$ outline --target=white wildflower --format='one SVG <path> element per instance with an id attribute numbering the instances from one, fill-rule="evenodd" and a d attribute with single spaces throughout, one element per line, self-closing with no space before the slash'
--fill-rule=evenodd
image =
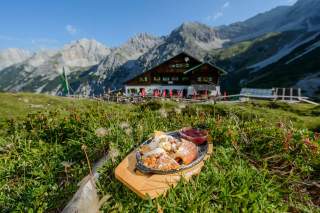
<path id="1" fill-rule="evenodd" d="M 66 168 L 70 168 L 74 163 L 69 161 L 64 161 L 60 163 Z"/>
<path id="2" fill-rule="evenodd" d="M 127 122 L 122 122 L 120 125 L 121 128 L 125 130 L 126 129 L 130 127 L 129 123 Z"/>
<path id="3" fill-rule="evenodd" d="M 6 145 L 6 149 L 9 150 L 13 149 L 14 145 L 13 143 L 10 143 Z"/>
<path id="4" fill-rule="evenodd" d="M 177 114 L 181 114 L 182 111 L 181 108 L 175 108 L 174 110 Z"/>
<path id="5" fill-rule="evenodd" d="M 182 109 L 186 108 L 186 105 L 184 104 L 180 104 L 179 103 L 178 108 Z"/>
<path id="6" fill-rule="evenodd" d="M 132 131 L 132 129 L 131 128 L 127 128 L 126 130 L 125 128 L 125 132 L 128 136 L 131 135 Z"/>
<path id="7" fill-rule="evenodd" d="M 105 128 L 102 127 L 95 130 L 95 132 L 96 136 L 101 137 L 103 137 L 107 135 L 108 134 L 108 130 Z"/>
<path id="8" fill-rule="evenodd" d="M 109 157 L 111 158 L 112 162 L 115 162 L 116 159 L 119 155 L 119 150 L 116 148 L 112 146 L 111 145 L 109 152 Z"/>
<path id="9" fill-rule="evenodd" d="M 164 108 L 160 108 L 162 109 L 159 109 L 159 112 L 162 117 L 167 118 L 167 113 L 165 109 Z"/>

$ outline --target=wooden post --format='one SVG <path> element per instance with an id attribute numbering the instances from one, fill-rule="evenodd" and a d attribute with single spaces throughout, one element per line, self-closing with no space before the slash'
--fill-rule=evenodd
<path id="1" fill-rule="evenodd" d="M 301 98 L 301 88 L 298 88 L 298 99 L 300 102 Z"/>
<path id="2" fill-rule="evenodd" d="M 275 88 L 275 100 L 277 100 L 278 94 L 278 88 Z"/>
<path id="3" fill-rule="evenodd" d="M 282 100 L 285 100 L 285 88 L 282 88 Z"/>
<path id="4" fill-rule="evenodd" d="M 290 101 L 294 100 L 292 99 L 293 93 L 293 88 L 290 88 Z"/>

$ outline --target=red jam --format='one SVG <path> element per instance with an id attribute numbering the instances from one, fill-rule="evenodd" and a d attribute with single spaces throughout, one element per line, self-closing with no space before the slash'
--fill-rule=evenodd
<path id="1" fill-rule="evenodd" d="M 190 128 L 183 128 L 180 132 L 181 137 L 192 142 L 196 144 L 201 144 L 207 141 L 208 136 L 208 132 L 205 130 L 196 129 Z"/>

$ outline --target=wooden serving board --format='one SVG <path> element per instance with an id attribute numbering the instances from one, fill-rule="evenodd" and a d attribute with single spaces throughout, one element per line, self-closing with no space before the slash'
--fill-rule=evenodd
<path id="1" fill-rule="evenodd" d="M 136 155 L 135 157 L 136 149 L 132 152 L 119 164 L 115 170 L 115 175 L 116 179 L 117 179 L 143 199 L 147 199 L 149 198 L 153 199 L 161 195 L 166 193 L 170 188 L 176 186 L 183 176 L 188 181 L 194 175 L 199 174 L 201 170 L 204 165 L 204 160 L 207 160 L 210 156 L 212 154 L 213 148 L 212 144 L 210 143 L 208 148 L 208 152 L 203 161 L 193 167 L 174 174 L 161 175 L 157 174 L 145 174 L 141 173 L 135 169 L 136 165 Z"/>

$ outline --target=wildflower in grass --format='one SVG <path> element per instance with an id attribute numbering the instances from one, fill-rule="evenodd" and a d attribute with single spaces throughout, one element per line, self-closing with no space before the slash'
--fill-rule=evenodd
<path id="1" fill-rule="evenodd" d="M 320 138 L 320 133 L 316 132 L 315 131 L 314 136 L 315 141 L 318 141 Z"/>
<path id="2" fill-rule="evenodd" d="M 125 128 L 125 132 L 128 136 L 131 135 L 132 131 L 132 129 L 131 128 L 127 128 L 126 130 Z"/>
<path id="3" fill-rule="evenodd" d="M 68 175 L 68 168 L 69 168 L 75 163 L 67 161 L 63 161 L 63 162 L 60 163 L 64 166 L 64 170 L 66 175 L 66 184 L 68 185 L 69 184 Z"/>
<path id="4" fill-rule="evenodd" d="M 201 122 L 205 122 L 206 118 L 205 113 L 204 112 L 200 112 L 199 115 L 198 115 Z"/>
<path id="5" fill-rule="evenodd" d="M 284 128 L 285 126 L 283 122 L 279 121 L 276 126 L 279 128 Z"/>
<path id="6" fill-rule="evenodd" d="M 218 114 L 216 120 L 216 126 L 219 127 L 221 125 L 222 121 L 222 117 Z"/>
<path id="7" fill-rule="evenodd" d="M 95 135 L 98 137 L 103 137 L 107 135 L 108 134 L 108 130 L 105 128 L 102 127 L 95 130 Z"/>
<path id="8" fill-rule="evenodd" d="M 74 120 L 76 120 L 78 122 L 82 121 L 81 120 L 81 118 L 79 114 L 74 114 L 73 116 Z"/>
<path id="9" fill-rule="evenodd" d="M 68 161 L 62 161 L 61 164 L 62 165 L 67 168 L 69 168 L 75 163 Z"/>
<path id="10" fill-rule="evenodd" d="M 120 125 L 121 128 L 125 130 L 126 129 L 130 127 L 129 123 L 127 122 L 122 122 Z"/>
<path id="11" fill-rule="evenodd" d="M 84 143 L 81 147 L 82 150 L 85 151 L 87 150 L 87 147 Z"/>
<path id="12" fill-rule="evenodd" d="M 4 146 L 5 147 L 0 147 L 0 154 L 3 153 L 9 152 L 10 151 L 14 148 L 14 144 L 12 143 L 10 143 Z"/>
<path id="13" fill-rule="evenodd" d="M 118 157 L 120 153 L 119 152 L 119 151 L 116 147 L 112 146 L 111 145 L 109 152 L 109 157 L 111 158 L 112 162 L 115 162 L 117 157 Z"/>
<path id="14" fill-rule="evenodd" d="M 178 108 L 182 109 L 186 108 L 186 105 L 184 104 L 180 104 L 179 103 Z"/>
<path id="15" fill-rule="evenodd" d="M 177 114 L 181 114 L 182 111 L 181 108 L 175 108 L 174 110 Z"/>
<path id="16" fill-rule="evenodd" d="M 316 153 L 318 150 L 318 144 L 317 144 L 310 140 L 309 136 L 308 138 L 306 138 L 304 139 L 304 143 L 310 148 L 313 153 Z"/>
<path id="17" fill-rule="evenodd" d="M 120 127 L 124 130 L 127 135 L 131 135 L 132 131 L 132 130 L 128 122 L 122 122 L 120 125 Z"/>
<path id="18" fill-rule="evenodd" d="M 292 138 L 293 135 L 291 131 L 288 131 L 288 132 L 285 137 L 284 144 L 283 145 L 285 150 L 288 151 L 289 149 L 289 143 Z"/>
<path id="19" fill-rule="evenodd" d="M 165 109 L 164 108 L 160 108 L 162 109 L 159 109 L 159 112 L 162 117 L 167 118 L 168 115 Z"/>
<path id="20" fill-rule="evenodd" d="M 10 143 L 6 145 L 6 148 L 9 152 L 14 146 L 14 144 L 12 143 Z"/>

